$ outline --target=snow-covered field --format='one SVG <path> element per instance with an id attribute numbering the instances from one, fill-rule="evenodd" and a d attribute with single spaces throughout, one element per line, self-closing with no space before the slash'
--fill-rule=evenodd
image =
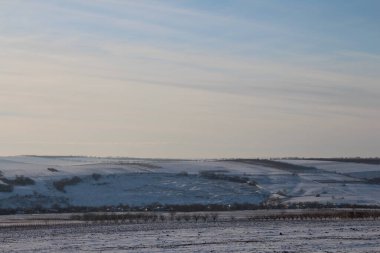
<path id="1" fill-rule="evenodd" d="M 169 222 L 142 224 L 71 226 L 52 226 L 37 228 L 0 228 L 0 252 L 120 252 L 379 252 L 380 238 L 380 221 L 358 220 L 331 220 L 329 221 L 267 221 L 245 222 L 213 222 L 205 223 L 183 222 Z"/>
<path id="2" fill-rule="evenodd" d="M 341 174 L 358 178 L 367 178 L 380 177 L 379 165 L 370 164 L 341 162 L 329 161 L 305 160 L 283 160 L 287 163 L 301 165 L 314 167 L 322 170 L 334 173 Z"/>
<path id="3" fill-rule="evenodd" d="M 280 160 L 282 162 L 313 167 L 317 169 L 296 172 L 285 169 L 239 161 L 217 160 L 173 160 L 114 158 L 78 157 L 53 157 L 15 156 L 13 157 L 0 157 L 0 188 L 5 187 L 18 176 L 23 176 L 33 180 L 34 184 L 16 185 L 9 191 L 0 191 L 0 208 L 17 208 L 64 206 L 97 206 L 126 204 L 132 206 L 141 206 L 154 203 L 169 204 L 186 204 L 197 203 L 201 204 L 218 203 L 226 204 L 241 203 L 253 203 L 257 204 L 269 199 L 285 203 L 315 201 L 323 203 L 343 203 L 373 205 L 380 205 L 380 184 L 369 184 L 366 180 L 380 176 L 380 165 L 373 165 L 337 162 L 298 160 Z M 79 177 L 79 181 L 57 189 L 54 182 L 69 180 L 75 176 Z M 211 178 L 203 173 L 206 172 L 224 176 L 223 177 Z"/>

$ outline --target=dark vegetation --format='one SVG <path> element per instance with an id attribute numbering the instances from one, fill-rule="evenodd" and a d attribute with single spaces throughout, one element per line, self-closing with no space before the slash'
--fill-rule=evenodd
<path id="1" fill-rule="evenodd" d="M 12 192 L 14 187 L 13 186 L 13 185 L 6 184 L 0 183 L 0 192 Z"/>
<path id="2" fill-rule="evenodd" d="M 26 177 L 22 175 L 21 176 L 17 175 L 16 176 L 14 179 L 5 178 L 1 172 L 0 170 L 0 192 L 12 192 L 15 186 L 16 186 L 34 185 L 35 181 L 32 179 L 28 177 Z"/>
<path id="3" fill-rule="evenodd" d="M 133 165 L 143 167 L 150 169 L 158 169 L 162 167 L 152 164 L 145 163 L 129 162 L 122 162 L 121 164 L 129 165 Z"/>
<path id="4" fill-rule="evenodd" d="M 299 165 L 291 164 L 284 162 L 277 161 L 265 159 L 230 159 L 232 160 L 227 160 L 225 161 L 239 162 L 248 164 L 264 166 L 273 168 L 286 171 L 292 173 L 314 173 L 318 171 L 319 170 L 313 167 Z"/>
<path id="5" fill-rule="evenodd" d="M 35 184 L 35 181 L 32 179 L 28 177 L 16 175 L 17 176 L 13 179 L 11 179 L 5 178 L 0 172 L 0 192 L 12 192 L 14 188 L 14 186 L 20 186 L 31 185 Z"/>
<path id="6" fill-rule="evenodd" d="M 45 158 L 59 159 L 66 158 L 81 158 L 90 157 L 88 156 L 75 156 L 71 155 L 67 156 L 62 155 L 56 156 L 58 155 L 41 155 L 43 156 L 39 155 L 24 155 L 28 157 Z"/>
<path id="7" fill-rule="evenodd" d="M 112 222 L 116 223 L 121 222 L 123 223 L 128 222 L 130 223 L 135 222 L 154 222 L 158 221 L 163 222 L 168 220 L 171 221 L 185 221 L 187 222 L 194 221 L 196 222 L 201 221 L 205 222 L 210 221 L 216 222 L 218 218 L 218 214 L 216 213 L 206 214 L 202 213 L 190 215 L 191 214 L 176 214 L 175 212 L 171 212 L 170 215 L 159 214 L 153 213 L 146 213 L 140 212 L 138 213 L 87 213 L 80 215 L 74 215 L 70 216 L 70 219 L 75 220 L 85 221 L 100 222 Z"/>
<path id="8" fill-rule="evenodd" d="M 1 170 L 0 173 L 0 181 L 1 179 L 0 186 L 0 192 L 12 192 L 13 190 L 13 186 L 11 185 L 6 184 L 2 182 L 3 174 Z"/>
<path id="9" fill-rule="evenodd" d="M 189 222 L 214 222 L 218 221 L 219 215 L 218 213 L 214 212 L 201 213 L 201 212 L 191 214 L 171 212 L 169 214 L 161 213 L 150 213 L 139 212 L 135 213 L 88 213 L 70 216 L 70 219 L 89 222 L 97 222 L 102 223 L 106 222 L 121 223 L 158 222 L 171 221 L 182 222 L 180 221 Z M 277 213 L 259 214 L 245 218 L 250 221 L 261 220 L 312 220 L 317 219 L 321 220 L 342 219 L 376 219 L 380 218 L 380 210 L 358 210 L 352 209 L 348 210 L 330 209 L 323 210 L 307 210 L 303 212 L 291 212 L 287 213 L 285 212 Z M 231 221 L 236 221 L 236 217 L 232 216 L 228 219 Z"/>
<path id="10" fill-rule="evenodd" d="M 105 222 L 122 223 L 155 222 L 174 221 L 178 222 L 182 221 L 187 222 L 207 222 L 211 221 L 214 222 L 218 221 L 219 214 L 215 212 L 206 212 L 204 213 L 200 212 L 185 214 L 187 213 L 175 213 L 177 212 L 161 213 L 138 212 L 136 213 L 86 213 L 78 215 L 72 215 L 69 219 L 90 222 L 97 222 L 101 223 Z M 342 219 L 380 219 L 380 210 L 369 209 L 371 210 L 340 209 L 323 209 L 317 210 L 309 209 L 301 212 L 280 212 L 274 213 L 268 212 L 268 214 L 258 214 L 244 218 L 242 218 L 250 221 L 261 220 L 312 220 L 317 219 L 321 220 Z M 237 221 L 236 217 L 232 216 L 228 219 L 231 221 Z"/>
<path id="11" fill-rule="evenodd" d="M 53 182 L 54 187 L 59 191 L 64 192 L 66 192 L 65 189 L 66 186 L 75 185 L 81 182 L 82 181 L 78 176 L 74 176 L 71 178 L 66 178 L 58 180 Z"/>
<path id="12" fill-rule="evenodd" d="M 214 180 L 220 180 L 232 182 L 237 183 L 245 183 L 254 186 L 258 185 L 257 184 L 255 181 L 247 177 L 240 176 L 236 175 L 229 175 L 222 173 L 218 173 L 214 171 L 201 171 L 199 174 L 199 176 L 207 179 Z"/>
<path id="13" fill-rule="evenodd" d="M 8 179 L 4 177 L 1 177 L 0 180 L 4 182 L 6 184 L 16 186 L 34 185 L 35 183 L 36 182 L 32 179 L 28 177 L 16 175 L 17 176 L 13 179 Z"/>
<path id="14" fill-rule="evenodd" d="M 159 222 L 172 221 L 179 222 L 218 222 L 219 214 L 214 212 L 186 214 L 187 213 L 182 213 L 170 212 L 169 214 L 159 213 L 150 213 L 138 212 L 136 213 L 87 213 L 69 216 L 71 220 L 76 220 L 88 222 L 109 223 L 120 223 Z M 353 209 L 349 210 L 328 209 L 323 211 L 308 210 L 304 212 L 291 213 L 270 213 L 264 215 L 260 214 L 244 218 L 250 221 L 263 220 L 312 220 L 351 219 L 380 219 L 380 210 L 357 210 Z M 236 217 L 232 216 L 228 219 L 231 221 L 236 221 Z"/>
<path id="15" fill-rule="evenodd" d="M 19 228 L 23 229 L 32 227 L 32 229 L 49 226 L 56 228 L 64 226 L 76 227 L 92 225 L 108 225 L 112 226 L 117 225 L 130 224 L 176 222 L 187 222 L 198 223 L 205 222 L 209 223 L 220 222 L 245 222 L 268 221 L 278 221 L 285 220 L 292 221 L 303 220 L 307 221 L 316 220 L 326 221 L 337 220 L 352 220 L 356 219 L 363 220 L 376 220 L 380 218 L 380 210 L 365 210 L 347 209 L 343 210 L 335 209 L 329 209 L 325 210 L 303 210 L 300 212 L 288 212 L 248 213 L 237 215 L 230 213 L 230 217 L 221 213 L 213 212 L 181 213 L 169 212 L 164 213 L 138 212 L 98 213 L 92 213 L 72 214 L 67 218 L 59 215 L 55 216 L 44 217 L 33 219 L 33 223 L 12 223 L 1 227 L 5 227 Z M 312 225 L 312 223 L 305 223 L 305 225 Z"/>
<path id="16" fill-rule="evenodd" d="M 310 220 L 317 219 L 321 220 L 344 219 L 380 219 L 380 210 L 339 210 L 334 209 L 330 210 L 310 211 L 298 213 L 290 213 L 270 214 L 262 216 L 254 216 L 248 217 L 248 220 L 254 221 L 257 220 Z"/>
<path id="17" fill-rule="evenodd" d="M 380 184 L 380 177 L 376 177 L 376 178 L 367 179 L 366 182 L 372 184 Z"/>
<path id="18" fill-rule="evenodd" d="M 102 177 L 102 175 L 97 173 L 94 173 L 91 175 L 94 180 L 97 181 Z"/>
<path id="19" fill-rule="evenodd" d="M 291 159 L 298 160 L 307 160 L 326 161 L 345 162 L 354 163 L 370 164 L 379 165 L 380 163 L 380 158 L 376 157 L 377 158 L 363 158 L 357 157 L 355 158 L 293 158 Z"/>
<path id="20" fill-rule="evenodd" d="M 9 214 L 14 214 L 18 212 L 29 214 L 38 213 L 72 213 L 95 212 L 175 212 L 209 212 L 226 211 L 249 210 L 274 210 L 303 209 L 317 209 L 321 210 L 328 209 L 344 209 L 348 208 L 365 209 L 380 209 L 380 206 L 374 205 L 344 204 L 338 204 L 328 203 L 324 204 L 316 202 L 303 202 L 299 203 L 294 203 L 286 205 L 282 204 L 269 204 L 265 203 L 257 204 L 245 203 L 223 204 L 200 204 L 178 205 L 164 205 L 157 203 L 145 206 L 132 206 L 125 205 L 93 207 L 79 206 L 67 206 L 63 207 L 56 205 L 50 208 L 39 206 L 33 208 L 13 209 L 9 208 L 5 209 L 0 209 L 0 215 Z"/>

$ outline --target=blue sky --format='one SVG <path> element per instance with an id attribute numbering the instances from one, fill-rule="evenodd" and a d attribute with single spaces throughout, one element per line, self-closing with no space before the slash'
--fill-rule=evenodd
<path id="1" fill-rule="evenodd" d="M 191 157 L 322 156 L 377 156 L 380 149 L 379 123 L 380 101 L 380 46 L 380 1 L 360 1 L 179 1 L 120 1 L 116 0 L 16 1 L 0 1 L 0 129 L 1 154 L 56 154 L 115 155 L 149 157 Z"/>

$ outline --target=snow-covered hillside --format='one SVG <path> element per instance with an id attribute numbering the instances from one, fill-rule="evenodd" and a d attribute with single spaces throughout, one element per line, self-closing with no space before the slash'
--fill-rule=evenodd
<path id="1" fill-rule="evenodd" d="M 133 206 L 142 206 L 154 203 L 169 204 L 208 204 L 259 203 L 270 200 L 284 203 L 299 202 L 342 203 L 380 205 L 380 185 L 367 181 L 380 175 L 380 166 L 337 162 L 297 160 L 280 160 L 278 164 L 273 165 L 244 160 L 166 160 L 119 158 L 65 157 L 14 156 L 16 157 L 0 157 L 0 209 L 62 206 L 98 206 L 123 204 Z M 282 166 L 283 163 L 302 165 L 293 167 Z"/>

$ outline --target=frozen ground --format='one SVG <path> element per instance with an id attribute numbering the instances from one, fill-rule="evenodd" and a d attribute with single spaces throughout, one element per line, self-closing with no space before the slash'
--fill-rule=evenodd
<path id="1" fill-rule="evenodd" d="M 213 203 L 224 204 L 243 203 L 247 202 L 257 204 L 269 199 L 285 203 L 314 201 L 322 203 L 343 203 L 373 205 L 380 205 L 380 184 L 369 184 L 366 180 L 380 177 L 380 165 L 371 165 L 337 162 L 298 160 L 281 160 L 281 162 L 309 166 L 316 168 L 311 170 L 296 170 L 236 161 L 218 160 L 170 160 L 119 158 L 15 156 L 13 157 L 0 157 L 0 189 L 5 186 L 18 175 L 30 178 L 36 182 L 32 185 L 15 185 L 11 192 L 0 191 L 0 208 L 23 208 L 63 206 L 75 205 L 80 206 L 96 206 L 126 204 L 133 206 L 141 206 L 158 202 L 162 204 L 189 204 L 193 203 L 206 204 Z M 61 191 L 54 186 L 54 182 L 64 179 L 69 179 L 77 175 L 81 181 L 73 185 L 68 185 Z M 213 178 L 201 176 L 204 171 L 224 175 L 224 178 Z M 257 182 L 256 186 L 249 182 Z"/>
<path id="2" fill-rule="evenodd" d="M 352 163 L 346 162 L 327 161 L 309 160 L 282 160 L 287 163 L 302 165 L 314 167 L 325 171 L 334 173 L 341 174 L 357 178 L 369 178 L 380 177 L 380 172 L 379 168 L 380 166 L 375 164 Z"/>
<path id="3" fill-rule="evenodd" d="M 113 225 L 99 225 L 56 227 L 51 226 L 39 228 L 0 228 L 0 252 L 135 252 L 379 252 L 380 238 L 380 221 L 358 220 L 342 220 L 338 221 L 268 221 L 246 222 L 215 222 L 203 223 L 181 222 L 170 222 L 143 224 Z"/>

